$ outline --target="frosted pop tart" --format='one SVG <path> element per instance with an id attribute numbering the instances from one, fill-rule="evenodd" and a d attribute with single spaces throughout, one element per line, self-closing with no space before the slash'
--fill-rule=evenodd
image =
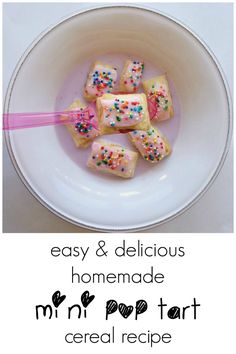
<path id="1" fill-rule="evenodd" d="M 145 92 L 147 96 L 149 111 L 151 119 L 154 119 L 159 121 L 166 120 L 170 118 L 174 115 L 173 105 L 168 83 L 166 75 L 162 75 L 145 81 L 143 81 L 143 85 Z"/>
<path id="2" fill-rule="evenodd" d="M 135 130 L 129 133 L 129 137 L 130 137 L 132 142 L 138 150 L 144 159 L 152 163 L 156 163 L 160 161 L 171 153 L 171 147 L 167 139 L 157 128 L 152 127 L 146 131 L 139 130 Z"/>
<path id="3" fill-rule="evenodd" d="M 150 121 L 147 104 L 146 94 L 136 94 L 118 95 L 106 94 L 101 97 L 97 99 L 97 106 L 99 129 L 101 134 L 107 134 L 118 133 L 127 130 L 136 130 L 134 129 L 147 130 L 151 126 Z"/>
<path id="4" fill-rule="evenodd" d="M 83 113 L 84 109 L 88 107 L 79 100 L 75 100 L 68 108 L 67 111 L 72 111 L 74 110 L 79 112 L 78 117 L 74 123 L 66 123 L 68 116 L 61 116 L 61 120 L 65 120 L 65 125 L 67 129 L 71 135 L 76 147 L 81 147 L 85 148 L 91 144 L 95 137 L 99 135 L 97 116 L 91 109 L 86 113 Z"/>
<path id="5" fill-rule="evenodd" d="M 124 92 L 133 93 L 137 91 L 140 85 L 143 72 L 144 68 L 144 63 L 140 61 L 134 60 L 127 60 L 125 63 L 124 68 L 121 75 L 120 84 L 120 90 Z"/>
<path id="6" fill-rule="evenodd" d="M 135 152 L 125 148 L 118 144 L 102 140 L 99 140 L 92 143 L 92 150 L 87 163 L 87 166 L 95 170 L 112 174 L 125 178 L 130 178 L 134 176 L 135 169 L 138 157 L 138 154 Z"/>
<path id="7" fill-rule="evenodd" d="M 95 101 L 97 97 L 99 97 L 106 93 L 111 93 L 113 90 L 116 83 L 117 77 L 117 70 L 114 66 L 104 64 L 98 61 L 96 61 L 92 67 L 88 75 L 84 90 L 84 97 L 89 101 Z"/>

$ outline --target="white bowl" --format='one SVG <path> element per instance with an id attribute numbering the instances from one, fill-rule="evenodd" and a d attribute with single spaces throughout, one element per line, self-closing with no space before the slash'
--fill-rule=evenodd
<path id="1" fill-rule="evenodd" d="M 97 230 L 116 231 L 134 231 L 151 227 L 171 219 L 190 207 L 207 189 L 220 171 L 228 150 L 232 123 L 232 112 L 228 89 L 219 65 L 204 43 L 186 27 L 169 17 L 151 10 L 138 7 L 121 5 L 102 7 L 81 12 L 64 20 L 40 36 L 30 47 L 21 59 L 14 73 L 9 86 L 5 103 L 5 112 L 53 111 L 57 95 L 63 82 L 76 65 L 92 55 L 100 55 L 107 52 L 128 53 L 132 56 L 140 55 L 150 62 L 155 62 L 166 72 L 173 81 L 181 104 L 181 122 L 177 138 L 174 144 L 172 155 L 153 168 L 149 168 L 130 180 L 123 180 L 96 175 L 86 168 L 80 159 L 80 152 L 74 148 L 71 152 L 75 158 L 71 158 L 58 137 L 58 127 L 46 127 L 13 131 L 6 133 L 8 149 L 17 172 L 26 186 L 39 201 L 57 215 L 75 224 Z"/>

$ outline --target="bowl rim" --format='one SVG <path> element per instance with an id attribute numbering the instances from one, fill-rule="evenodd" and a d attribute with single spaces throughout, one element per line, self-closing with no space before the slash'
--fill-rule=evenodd
<path id="1" fill-rule="evenodd" d="M 186 31 L 196 39 L 203 47 L 211 58 L 220 75 L 226 94 L 228 106 L 228 126 L 226 139 L 224 149 L 217 167 L 208 182 L 200 191 L 196 196 L 192 198 L 176 211 L 151 223 L 145 223 L 140 226 L 121 227 L 118 225 L 111 227 L 106 226 L 102 227 L 95 224 L 89 224 L 78 221 L 64 215 L 55 209 L 40 197 L 34 190 L 24 176 L 15 158 L 10 139 L 10 133 L 5 130 L 4 133 L 7 149 L 13 165 L 20 179 L 34 198 L 55 215 L 68 222 L 77 226 L 94 231 L 107 232 L 134 232 L 146 230 L 168 222 L 174 219 L 185 212 L 193 206 L 196 202 L 200 200 L 213 183 L 218 175 L 222 168 L 228 153 L 232 136 L 233 120 L 233 113 L 231 93 L 223 70 L 215 55 L 203 39 L 181 21 L 170 15 L 158 10 L 146 6 L 129 4 L 111 4 L 107 5 L 100 5 L 77 11 L 61 19 L 54 24 L 49 26 L 36 37 L 33 41 L 26 49 L 21 56 L 12 74 L 6 91 L 3 109 L 4 113 L 8 113 L 13 88 L 19 72 L 25 61 L 32 51 L 41 40 L 52 31 L 64 23 L 79 15 L 99 10 L 113 8 L 131 8 L 153 13 L 168 19 Z"/>

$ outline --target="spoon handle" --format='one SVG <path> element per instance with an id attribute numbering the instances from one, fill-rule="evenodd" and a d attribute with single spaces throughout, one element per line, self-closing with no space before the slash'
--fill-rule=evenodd
<path id="1" fill-rule="evenodd" d="M 70 123 L 74 123 L 80 120 L 90 120 L 90 112 L 89 108 L 86 108 L 82 110 L 65 111 L 59 112 L 28 113 L 3 113 L 3 130 L 12 130 L 26 128 L 39 127 L 53 125 L 61 125 Z M 66 121 L 61 119 L 62 116 L 67 117 Z"/>

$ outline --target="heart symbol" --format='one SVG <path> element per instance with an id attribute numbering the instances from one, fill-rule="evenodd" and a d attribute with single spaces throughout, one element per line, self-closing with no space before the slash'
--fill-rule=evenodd
<path id="1" fill-rule="evenodd" d="M 85 291 L 81 296 L 81 300 L 82 304 L 86 309 L 88 305 L 94 300 L 95 296 L 93 295 L 89 296 L 89 291 Z"/>
<path id="2" fill-rule="evenodd" d="M 64 295 L 61 296 L 61 295 L 60 291 L 56 291 L 52 296 L 52 300 L 53 304 L 56 308 L 59 307 L 60 304 L 65 300 L 66 296 Z"/>
<path id="3" fill-rule="evenodd" d="M 131 306 L 126 306 L 126 305 L 122 303 L 120 304 L 119 305 L 119 311 L 120 313 L 125 319 L 128 318 L 133 311 L 133 306 L 129 305 Z"/>

